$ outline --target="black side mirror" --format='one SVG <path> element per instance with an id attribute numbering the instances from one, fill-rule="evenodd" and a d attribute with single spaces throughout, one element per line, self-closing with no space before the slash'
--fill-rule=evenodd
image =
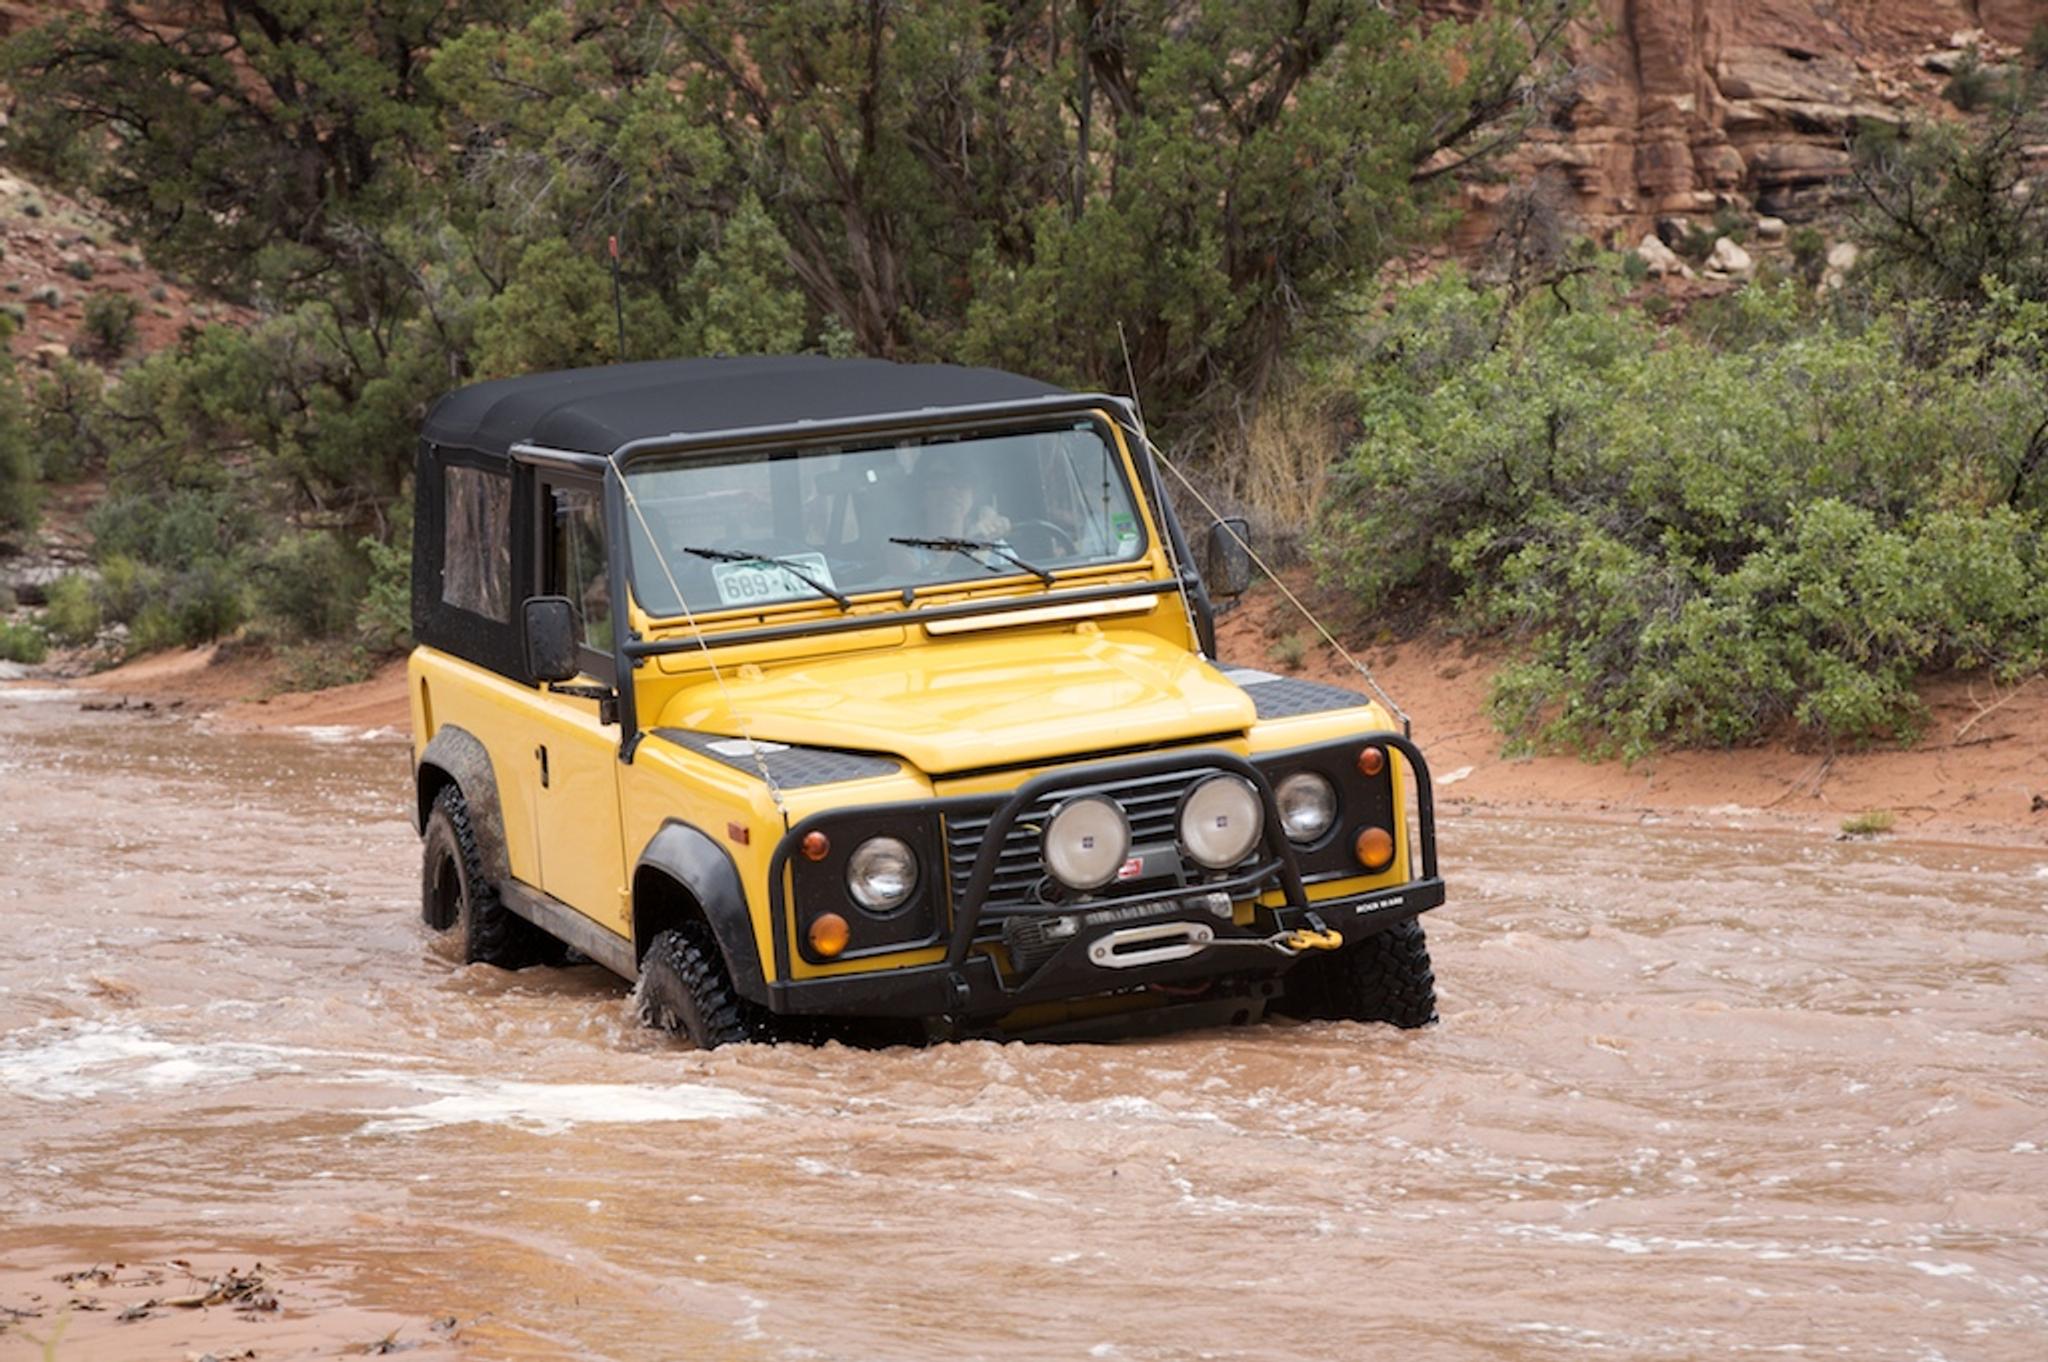
<path id="1" fill-rule="evenodd" d="M 1228 599 L 1243 595 L 1251 583 L 1253 565 L 1249 547 L 1249 522 L 1241 516 L 1218 519 L 1210 528 L 1207 542 L 1204 581 L 1212 596 Z"/>
<path id="2" fill-rule="evenodd" d="M 526 599 L 523 611 L 525 658 L 529 674 L 539 683 L 567 682 L 581 672 L 575 614 L 572 602 L 564 596 L 540 596 Z"/>

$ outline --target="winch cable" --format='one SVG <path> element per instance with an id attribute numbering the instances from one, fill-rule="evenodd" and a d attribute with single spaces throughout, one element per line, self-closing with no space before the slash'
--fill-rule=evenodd
<path id="1" fill-rule="evenodd" d="M 1190 494 L 1212 518 L 1212 534 L 1217 528 L 1224 532 L 1243 549 L 1249 559 L 1269 578 L 1287 600 L 1317 631 L 1326 643 L 1350 666 L 1356 670 L 1373 693 L 1401 723 L 1404 737 L 1412 737 L 1412 722 L 1409 715 L 1390 696 L 1363 662 L 1346 649 L 1251 546 L 1176 465 L 1166 457 L 1141 429 L 1138 433 L 1156 460 L 1177 478 Z"/>
<path id="2" fill-rule="evenodd" d="M 656 561 L 670 589 L 681 606 L 693 639 L 706 659 L 722 700 L 740 728 L 742 739 L 759 772 L 786 827 L 789 822 L 789 814 L 782 793 L 769 768 L 744 714 L 734 703 L 721 669 L 673 572 L 668 557 L 648 520 L 630 483 L 613 455 L 611 461 L 614 472 L 619 478 L 627 507 L 653 549 Z"/>
<path id="3" fill-rule="evenodd" d="M 1404 737 L 1413 737 L 1411 717 L 1395 702 L 1362 661 L 1349 652 L 1296 595 L 1180 469 L 1150 439 L 1145 424 L 1123 322 L 1118 321 L 1117 328 L 1132 405 L 1139 424 L 1135 433 L 1157 465 L 1168 469 L 1212 518 L 1212 534 L 1217 528 L 1227 533 L 1342 659 L 1359 673 L 1372 693 L 1400 721 Z M 1177 579 L 1184 580 L 1170 534 L 1167 538 L 1168 551 Z M 1183 591 L 1182 598 L 1192 635 L 1195 631 L 1192 607 Z M 1202 651 L 1197 634 L 1197 652 Z"/>

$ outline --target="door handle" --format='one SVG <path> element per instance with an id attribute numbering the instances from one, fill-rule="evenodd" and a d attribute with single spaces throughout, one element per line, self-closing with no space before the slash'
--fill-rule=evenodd
<path id="1" fill-rule="evenodd" d="M 539 764 L 539 776 L 541 787 L 548 788 L 550 781 L 548 750 L 544 744 L 536 746 L 535 755 Z"/>

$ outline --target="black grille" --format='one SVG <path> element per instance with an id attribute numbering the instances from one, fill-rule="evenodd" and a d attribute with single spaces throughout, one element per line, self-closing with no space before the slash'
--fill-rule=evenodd
<path id="1" fill-rule="evenodd" d="M 985 904 L 989 909 L 1035 902 L 1034 888 L 1044 876 L 1039 847 L 1043 823 L 1059 803 L 1078 794 L 1101 792 L 1121 805 L 1131 825 L 1133 845 L 1176 841 L 1175 814 L 1184 791 L 1215 768 L 1196 768 L 1133 779 L 1077 785 L 1048 793 L 1026 809 L 1012 825 L 1003 846 Z M 945 822 L 950 878 L 954 903 L 962 902 L 989 823 L 1000 801 L 992 801 L 947 815 Z M 990 931 L 1000 926 L 996 916 L 983 917 Z"/>

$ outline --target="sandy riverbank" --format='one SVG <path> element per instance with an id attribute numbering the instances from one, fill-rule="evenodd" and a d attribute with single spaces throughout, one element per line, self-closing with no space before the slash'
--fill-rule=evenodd
<path id="1" fill-rule="evenodd" d="M 1346 641 L 1413 721 L 1414 735 L 1429 758 L 1441 805 L 1640 820 L 1663 818 L 1716 824 L 1794 826 L 1836 835 L 1846 818 L 1890 812 L 1895 836 L 2023 846 L 2048 845 L 2048 678 L 2002 688 L 1983 676 L 1942 677 L 1922 689 L 1931 717 L 1917 744 L 1833 752 L 1776 744 L 1735 750 L 1676 752 L 1631 765 L 1558 756 L 1507 759 L 1485 711 L 1488 688 L 1502 657 L 1458 640 L 1430 637 L 1373 647 Z M 1313 630 L 1275 595 L 1256 594 L 1219 625 L 1219 650 L 1229 659 L 1286 671 L 1274 658 L 1274 640 L 1295 633 L 1314 638 Z M 1325 645 L 1305 650 L 1297 675 L 1356 687 L 1360 679 Z"/>
<path id="2" fill-rule="evenodd" d="M 1832 753 L 1777 745 L 1731 751 L 1672 753 L 1631 766 L 1566 757 L 1505 758 L 1484 710 L 1488 685 L 1499 659 L 1456 640 L 1426 638 L 1357 649 L 1381 683 L 1411 715 L 1415 736 L 1429 756 L 1439 802 L 1446 812 L 1483 808 L 1636 821 L 1660 818 L 1718 824 L 1798 827 L 1833 836 L 1846 818 L 1890 812 L 1895 836 L 2025 846 L 2048 845 L 2048 679 L 2001 688 L 1983 676 L 1943 678 L 1924 689 L 1932 720 L 1917 745 Z M 201 649 L 141 658 L 100 674 L 67 682 L 93 701 L 145 700 L 205 714 L 208 722 L 237 728 L 357 730 L 403 738 L 409 723 L 403 662 L 390 663 L 368 681 L 322 691 L 276 694 L 276 661 L 258 655 Z M 1280 617 L 1289 608 L 1275 595 L 1261 592 L 1221 622 L 1220 649 L 1229 661 L 1287 671 L 1276 655 L 1277 639 L 1310 630 Z M 1296 670 L 1309 678 L 1356 686 L 1358 678 L 1325 647 L 1309 648 Z"/>
<path id="3" fill-rule="evenodd" d="M 403 660 L 387 663 L 366 681 L 318 691 L 277 691 L 279 664 L 272 656 L 207 647 L 142 656 L 103 672 L 63 683 L 92 695 L 88 702 L 146 701 L 162 706 L 174 705 L 206 715 L 209 722 L 242 729 L 344 728 L 389 734 L 395 740 L 405 737 L 410 722 Z"/>

